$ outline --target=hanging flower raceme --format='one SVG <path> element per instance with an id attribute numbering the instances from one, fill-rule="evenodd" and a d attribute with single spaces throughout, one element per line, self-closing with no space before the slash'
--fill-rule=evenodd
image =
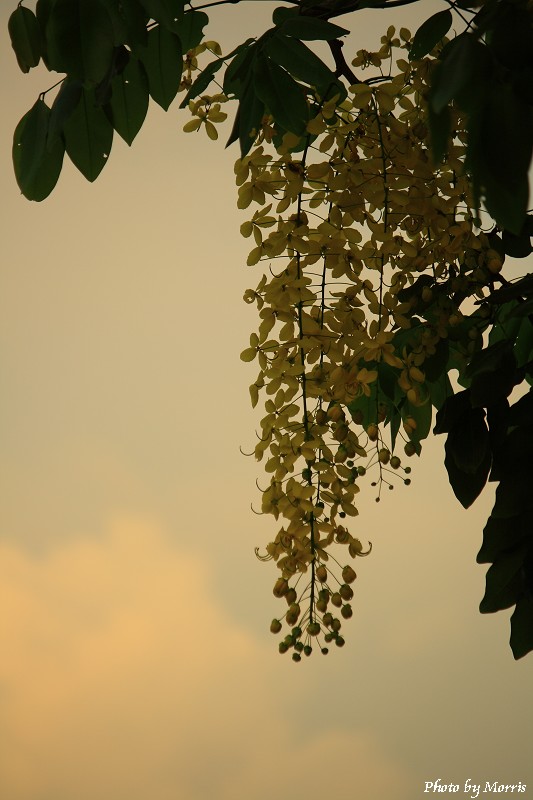
<path id="1" fill-rule="evenodd" d="M 264 415 L 254 453 L 268 475 L 259 512 L 273 515 L 281 527 L 259 558 L 276 562 L 279 572 L 273 594 L 288 605 L 270 628 L 281 633 L 284 621 L 290 630 L 279 644 L 280 653 L 292 649 L 294 661 L 311 653 L 315 642 L 325 654 L 330 643 L 343 646 L 342 621 L 351 617 L 355 572 L 347 561 L 370 553 L 345 525 L 344 519 L 357 516 L 356 498 L 361 481 L 372 467 L 376 470 L 377 501 L 384 486 L 393 487 L 394 476 L 409 474 L 396 453 L 398 438 L 403 439 L 406 456 L 420 452 L 420 443 L 430 430 L 433 406 L 439 407 L 448 387 L 438 366 L 453 339 L 459 358 L 465 338 L 452 335 L 463 319 L 459 307 L 466 297 L 482 297 L 494 271 L 489 238 L 475 227 L 464 166 L 463 126 L 458 116 L 447 162 L 435 166 L 430 155 L 424 99 L 431 59 L 414 62 L 399 58 L 395 76 L 353 86 L 343 104 L 321 107 L 319 98 L 309 98 L 315 112 L 303 141 L 288 133 L 272 142 L 272 123 L 257 137 L 255 149 L 235 165 L 240 207 L 259 206 L 240 231 L 255 241 L 247 263 L 267 267 L 256 288 L 246 291 L 244 301 L 257 306 L 260 322 L 241 358 L 258 362 L 259 372 L 249 391 L 254 407 L 264 395 Z M 359 52 L 353 64 L 374 67 L 392 59 L 393 47 L 409 48 L 410 32 L 390 28 L 378 53 Z M 469 327 L 465 357 L 478 348 L 483 322 L 475 322 Z"/>

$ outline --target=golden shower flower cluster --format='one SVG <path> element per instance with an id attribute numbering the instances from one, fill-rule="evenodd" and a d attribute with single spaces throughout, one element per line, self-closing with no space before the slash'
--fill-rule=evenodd
<path id="1" fill-rule="evenodd" d="M 243 299 L 258 308 L 259 324 L 240 358 L 247 362 L 258 361 L 259 372 L 249 391 L 254 407 L 264 395 L 264 414 L 254 453 L 257 460 L 264 460 L 268 482 L 262 492 L 260 513 L 273 515 L 281 527 L 260 558 L 275 561 L 280 573 L 274 585 L 274 596 L 286 601 L 287 609 L 271 623 L 271 631 L 279 634 L 285 621 L 290 630 L 279 644 L 280 653 L 292 649 L 294 661 L 312 652 L 314 642 L 326 653 L 330 642 L 343 646 L 342 621 L 351 617 L 355 572 L 345 560 L 370 553 L 346 528 L 344 519 L 357 516 L 356 495 L 370 467 L 377 468 L 377 495 L 403 467 L 394 450 L 398 429 L 390 439 L 385 435 L 394 418 L 401 419 L 400 433 L 408 456 L 420 451 L 420 411 L 431 420 L 432 388 L 425 371 L 440 346 L 464 322 L 460 306 L 468 296 L 481 298 L 502 260 L 475 222 L 464 164 L 464 137 L 461 119 L 455 116 L 453 138 L 445 164 L 432 163 L 425 106 L 431 57 L 413 63 L 404 58 L 396 59 L 397 75 L 384 76 L 383 65 L 390 69 L 394 47 L 409 48 L 410 32 L 389 28 L 378 53 L 359 52 L 353 62 L 358 68 L 378 67 L 379 75 L 352 86 L 343 104 L 310 99 L 313 112 L 304 142 L 289 133 L 277 140 L 271 118 L 266 118 L 252 151 L 235 165 L 239 208 L 257 207 L 240 231 L 255 242 L 246 263 L 266 268 L 256 288 L 247 291 Z M 480 332 L 475 327 L 468 332 L 465 356 L 479 345 Z M 331 554 L 343 546 L 341 562 Z"/>

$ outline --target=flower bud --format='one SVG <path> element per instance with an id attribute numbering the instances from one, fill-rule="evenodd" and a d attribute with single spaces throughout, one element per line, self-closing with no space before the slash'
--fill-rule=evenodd
<path id="1" fill-rule="evenodd" d="M 339 593 L 343 600 L 347 601 L 353 599 L 353 589 L 347 584 L 342 584 L 339 589 Z"/>
<path id="2" fill-rule="evenodd" d="M 342 577 L 345 584 L 349 584 L 353 583 L 357 576 L 356 573 L 350 565 L 346 565 L 343 569 L 342 573 Z"/>
<path id="3" fill-rule="evenodd" d="M 300 607 L 298 603 L 292 604 L 287 612 L 285 618 L 288 625 L 294 625 L 297 621 L 300 615 Z"/>
<path id="4" fill-rule="evenodd" d="M 367 429 L 367 433 L 368 437 L 371 441 L 375 441 L 378 439 L 379 431 L 378 426 L 375 424 L 370 424 Z"/>
<path id="5" fill-rule="evenodd" d="M 345 417 L 344 412 L 341 407 L 338 403 L 331 406 L 330 407 L 327 412 L 327 417 L 331 420 L 335 422 L 344 421 Z"/>
<path id="6" fill-rule="evenodd" d="M 328 577 L 327 569 L 324 564 L 320 564 L 316 570 L 316 578 L 322 583 L 326 582 Z"/>
<path id="7" fill-rule="evenodd" d="M 275 597 L 280 598 L 284 596 L 289 591 L 288 582 L 283 578 L 279 578 L 276 582 L 273 589 L 273 593 Z"/>
<path id="8" fill-rule="evenodd" d="M 289 606 L 297 601 L 297 593 L 295 589 L 294 588 L 290 588 L 285 594 L 285 599 L 287 603 Z"/>
<path id="9" fill-rule="evenodd" d="M 277 619 L 273 619 L 270 625 L 270 631 L 275 634 L 279 633 L 281 631 L 282 627 L 282 626 L 281 622 Z"/>
<path id="10" fill-rule="evenodd" d="M 390 456 L 390 452 L 387 448 L 383 448 L 379 450 L 378 456 L 379 462 L 383 464 L 387 464 L 389 462 Z"/>
<path id="11" fill-rule="evenodd" d="M 413 456 L 416 452 L 416 447 L 414 443 L 415 442 L 409 441 L 405 444 L 404 450 L 405 454 L 409 457 Z"/>
<path id="12" fill-rule="evenodd" d="M 353 615 L 353 611 L 351 606 L 352 605 L 346 604 L 344 605 L 343 605 L 341 610 L 341 614 L 343 618 L 348 619 L 352 617 Z"/>
<path id="13" fill-rule="evenodd" d="M 319 409 L 316 413 L 315 418 L 317 424 L 322 426 L 326 424 L 327 424 L 328 419 L 328 415 L 327 414 L 323 409 Z"/>

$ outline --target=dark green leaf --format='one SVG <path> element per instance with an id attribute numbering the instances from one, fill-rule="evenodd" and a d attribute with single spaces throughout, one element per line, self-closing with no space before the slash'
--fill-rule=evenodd
<path id="1" fill-rule="evenodd" d="M 454 459 L 446 448 L 445 466 L 447 470 L 450 484 L 455 495 L 464 508 L 468 508 L 480 494 L 486 483 L 490 471 L 491 461 L 490 453 L 488 453 L 484 461 L 480 466 L 476 473 L 472 474 L 466 473 L 458 468 Z"/>
<path id="2" fill-rule="evenodd" d="M 146 45 L 147 39 L 147 30 L 146 26 L 149 19 L 149 15 L 138 0 L 128 0 L 128 3 L 120 3 L 120 13 L 124 20 L 126 31 L 126 37 L 125 41 L 135 52 L 137 47 L 142 47 Z"/>
<path id="3" fill-rule="evenodd" d="M 299 15 L 299 9 L 296 7 L 289 8 L 285 7 L 278 7 L 273 11 L 272 18 L 274 25 L 281 26 L 285 20 Z"/>
<path id="4" fill-rule="evenodd" d="M 497 488 L 496 493 L 496 499 L 492 512 L 492 516 L 497 519 L 507 519 L 513 517 L 519 512 L 529 512 L 533 510 L 533 476 L 530 470 L 525 470 L 518 473 L 514 473 L 509 476 L 504 476 Z"/>
<path id="5" fill-rule="evenodd" d="M 480 409 L 471 409 L 469 413 L 465 414 L 459 419 L 450 432 L 446 444 L 446 451 L 453 459 L 457 467 L 461 472 L 471 475 L 476 474 L 490 452 L 489 441 L 489 432 L 485 420 L 485 413 Z"/>
<path id="6" fill-rule="evenodd" d="M 227 60 L 236 56 L 249 47 L 254 41 L 253 39 L 248 39 L 237 47 L 227 55 L 216 59 L 208 64 L 201 72 L 195 80 L 180 105 L 180 109 L 186 107 L 189 101 L 200 95 L 210 84 L 214 76 Z"/>
<path id="7" fill-rule="evenodd" d="M 183 65 L 182 50 L 180 38 L 160 24 L 149 31 L 146 48 L 142 49 L 140 59 L 145 67 L 148 78 L 149 91 L 151 96 L 163 109 L 167 111 L 177 92 L 180 84 Z"/>
<path id="8" fill-rule="evenodd" d="M 433 15 L 424 22 L 419 28 L 415 34 L 409 53 L 409 59 L 414 60 L 419 59 L 431 52 L 434 48 L 448 32 L 452 24 L 453 18 L 450 10 L 446 9 Z"/>
<path id="9" fill-rule="evenodd" d="M 152 19 L 162 24 L 170 30 L 174 30 L 175 22 L 183 13 L 184 8 L 186 4 L 186 0 L 141 0 L 142 4 Z"/>
<path id="10" fill-rule="evenodd" d="M 49 195 L 55 186 L 61 171 L 64 153 L 64 144 L 62 140 L 57 140 L 52 148 L 48 149 L 48 129 L 50 118 L 50 109 L 40 98 L 20 121 L 15 131 L 13 143 L 13 160 L 16 179 L 23 195 L 30 200 L 41 201 Z"/>
<path id="11" fill-rule="evenodd" d="M 528 207 L 529 189 L 527 173 L 515 172 L 512 181 L 514 186 L 510 185 L 511 181 L 500 182 L 493 173 L 487 170 L 479 176 L 483 187 L 484 203 L 491 216 L 502 226 L 514 231 L 519 231 L 522 225 Z"/>
<path id="12" fill-rule="evenodd" d="M 106 110 L 114 129 L 130 146 L 139 131 L 145 119 L 149 103 L 148 81 L 142 65 L 133 57 L 123 72 L 115 77 L 111 85 L 112 91 L 111 98 Z"/>
<path id="13" fill-rule="evenodd" d="M 57 0 L 50 10 L 46 31 L 48 61 L 52 69 L 59 72 L 63 72 L 87 85 L 96 84 L 104 78 L 109 69 L 114 54 L 114 33 L 112 23 L 106 9 L 99 0 Z"/>
<path id="14" fill-rule="evenodd" d="M 533 598 L 530 593 L 519 600 L 511 618 L 511 630 L 510 645 L 515 659 L 519 659 L 529 652 L 533 650 Z"/>
<path id="15" fill-rule="evenodd" d="M 427 372 L 426 375 L 426 384 L 429 392 L 432 405 L 438 411 L 442 408 L 448 397 L 452 396 L 453 390 L 448 375 L 444 373 L 438 378 L 432 381 L 427 380 Z"/>
<path id="16" fill-rule="evenodd" d="M 238 138 L 240 143 L 241 153 L 241 158 L 248 153 L 254 142 L 264 114 L 264 105 L 263 101 L 259 99 L 255 93 L 254 82 L 250 80 L 247 85 L 239 104 L 238 115 Z"/>
<path id="17" fill-rule="evenodd" d="M 52 7 L 57 0 L 37 0 L 36 9 L 36 16 L 42 32 L 44 32 L 46 28 L 51 11 Z"/>
<path id="18" fill-rule="evenodd" d="M 529 190 L 527 173 L 531 162 L 533 143 L 533 116 L 531 105 L 518 94 L 512 84 L 503 80 L 494 81 L 483 109 L 479 124 L 480 131 L 474 149 L 469 145 L 468 157 L 470 166 L 480 187 L 487 209 L 500 226 L 518 236 L 521 232 L 527 215 Z"/>
<path id="19" fill-rule="evenodd" d="M 273 116 L 275 123 L 279 123 L 283 129 L 299 135 L 304 135 L 308 120 L 309 112 L 303 89 L 288 73 L 266 57 L 262 56 L 256 58 L 254 64 L 254 75 L 255 93 Z"/>
<path id="20" fill-rule="evenodd" d="M 528 393 L 523 396 L 510 407 L 509 425 L 514 427 L 519 426 L 525 426 L 533 424 L 533 391 L 531 388 Z"/>
<path id="21" fill-rule="evenodd" d="M 398 385 L 398 372 L 384 361 L 380 361 L 377 365 L 378 379 L 380 390 L 394 403 L 401 391 Z"/>
<path id="22" fill-rule="evenodd" d="M 55 142 L 57 138 L 61 138 L 63 134 L 65 123 L 76 108 L 80 100 L 82 89 L 82 85 L 79 81 L 67 79 L 63 81 L 61 88 L 54 101 L 51 110 L 51 114 L 48 133 L 48 147 L 52 146 Z"/>
<path id="23" fill-rule="evenodd" d="M 531 243 L 531 237 L 530 226 L 528 220 L 533 218 L 530 215 L 524 224 L 519 234 L 516 235 L 505 229 L 502 234 L 502 240 L 505 251 L 505 253 L 515 258 L 523 258 L 528 256 L 533 250 Z"/>
<path id="24" fill-rule="evenodd" d="M 203 11 L 188 11 L 180 17 L 171 29 L 178 34 L 182 44 L 183 52 L 186 52 L 198 46 L 202 40 L 203 36 L 203 30 L 209 21 L 209 17 Z"/>
<path id="25" fill-rule="evenodd" d="M 254 60 L 258 51 L 256 43 L 252 41 L 250 45 L 240 51 L 232 60 L 225 71 L 223 83 L 223 87 L 224 93 L 228 96 L 233 96 L 240 98 L 249 83 Z"/>
<path id="26" fill-rule="evenodd" d="M 93 90 L 84 89 L 81 95 L 79 104 L 67 120 L 64 127 L 66 151 L 72 161 L 86 179 L 92 182 L 96 179 L 105 165 L 111 149 L 113 134 L 113 128 L 102 108 L 96 104 Z"/>
<path id="27" fill-rule="evenodd" d="M 336 39 L 342 36 L 349 34 L 348 30 L 329 22 L 317 18 L 299 15 L 285 19 L 279 27 L 279 31 L 286 36 L 291 36 L 301 40 L 308 40 L 312 41 L 323 40 L 327 41 Z"/>
<path id="28" fill-rule="evenodd" d="M 499 558 L 488 570 L 486 576 L 486 585 L 485 594 L 480 604 L 480 613 L 491 613 L 508 608 L 515 604 L 522 594 L 523 590 L 523 584 L 521 572 L 524 558 L 524 548 L 520 547 L 507 553 Z"/>
<path id="29" fill-rule="evenodd" d="M 314 87 L 322 94 L 331 86 L 337 86 L 341 94 L 345 95 L 345 90 L 334 74 L 313 51 L 297 39 L 276 34 L 265 43 L 265 49 L 270 58 L 277 64 L 285 69 L 294 77 Z"/>
<path id="30" fill-rule="evenodd" d="M 518 491 L 522 491 L 518 488 L 524 481 L 530 480 L 533 485 L 533 477 L 527 478 L 530 472 L 530 463 L 533 459 L 533 420 L 522 425 L 507 430 L 506 434 L 496 443 L 494 471 L 492 479 L 500 481 L 500 486 L 497 491 L 496 497 L 498 504 L 496 511 L 497 516 L 503 518 L 511 516 L 520 510 L 518 506 L 514 509 L 510 507 L 513 500 L 513 491 L 512 484 L 516 483 Z M 508 426 L 512 425 L 513 414 L 510 409 L 507 419 Z M 506 502 L 509 495 L 510 501 Z"/>
<path id="31" fill-rule="evenodd" d="M 476 353 L 471 360 L 464 374 L 471 380 L 471 403 L 474 408 L 486 407 L 509 395 L 515 383 L 516 361 L 513 351 L 513 342 L 504 339 Z"/>
<path id="32" fill-rule="evenodd" d="M 533 515 L 520 514 L 507 519 L 497 519 L 491 516 L 487 522 L 483 532 L 483 543 L 476 559 L 478 563 L 486 563 L 495 562 L 501 555 L 513 550 L 530 536 L 533 529 Z"/>
<path id="33" fill-rule="evenodd" d="M 107 73 L 103 80 L 95 87 L 95 99 L 97 104 L 102 106 L 108 103 L 111 97 L 111 84 L 115 77 L 123 72 L 130 59 L 130 51 L 124 45 L 114 48 L 113 58 Z"/>
<path id="34" fill-rule="evenodd" d="M 102 5 L 104 6 L 110 18 L 113 30 L 113 40 L 115 47 L 117 47 L 125 43 L 128 38 L 128 32 L 124 16 L 122 12 L 123 8 L 122 0 L 101 0 Z"/>
<path id="35" fill-rule="evenodd" d="M 470 392 L 468 389 L 449 396 L 441 409 L 437 412 L 436 421 L 433 432 L 434 434 L 449 433 L 460 421 L 463 416 L 468 415 L 471 411 Z"/>
<path id="36" fill-rule="evenodd" d="M 451 122 L 451 113 L 447 104 L 437 113 L 430 102 L 428 106 L 428 117 L 430 133 L 431 149 L 434 164 L 438 165 L 442 162 L 447 154 L 449 145 L 452 125 Z M 436 74 L 441 65 L 438 65 L 435 69 Z"/>
<path id="37" fill-rule="evenodd" d="M 463 88 L 469 78 L 469 74 L 472 68 L 473 54 L 476 45 L 473 37 L 467 33 L 463 33 L 446 45 L 442 52 L 440 67 L 433 79 L 429 99 L 430 105 L 436 114 L 440 114 L 445 107 Z"/>
<path id="38" fill-rule="evenodd" d="M 23 72 L 27 73 L 32 67 L 36 67 L 39 63 L 42 49 L 41 32 L 37 18 L 33 12 L 23 6 L 18 6 L 11 15 L 8 22 L 8 29 L 12 46 L 14 51 L 20 68 Z"/>
<path id="39" fill-rule="evenodd" d="M 529 317 L 533 312 L 533 298 L 523 303 L 518 304 L 512 313 L 510 317 L 521 317 L 521 323 L 515 340 L 514 353 L 516 360 L 516 364 L 519 369 L 527 365 L 531 360 L 533 356 L 533 326 Z M 515 377 L 515 384 L 518 379 L 518 373 Z"/>
<path id="40" fill-rule="evenodd" d="M 430 356 L 424 361 L 423 368 L 427 381 L 432 382 L 439 380 L 447 371 L 447 367 L 449 356 L 449 344 L 447 339 L 439 339 L 435 348 L 435 353 Z"/>

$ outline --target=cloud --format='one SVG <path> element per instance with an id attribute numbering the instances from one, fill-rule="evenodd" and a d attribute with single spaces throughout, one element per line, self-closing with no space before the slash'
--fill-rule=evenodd
<path id="1" fill-rule="evenodd" d="M 402 800 L 409 795 L 409 777 L 402 765 L 391 759 L 371 732 L 301 727 L 292 717 L 293 700 L 307 695 L 311 704 L 317 703 L 311 675 L 275 655 L 271 646 L 253 637 L 230 620 L 214 596 L 209 567 L 203 560 L 179 552 L 168 536 L 154 525 L 121 518 L 97 539 L 79 539 L 41 559 L 6 545 L 0 547 L 0 784 L 9 800 L 200 800 L 265 800 L 274 796 L 301 799 L 327 792 L 364 795 L 365 800 Z"/>

